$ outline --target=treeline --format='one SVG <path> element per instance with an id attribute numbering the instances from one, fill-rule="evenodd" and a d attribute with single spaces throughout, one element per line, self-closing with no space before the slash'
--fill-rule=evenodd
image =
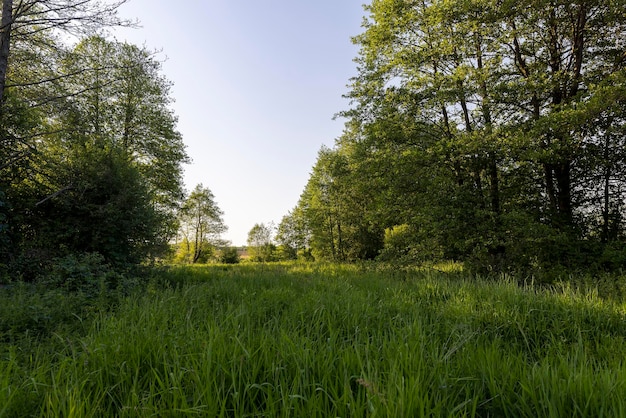
<path id="1" fill-rule="evenodd" d="M 294 249 L 310 248 L 316 258 L 339 260 L 377 259 L 413 261 L 440 259 L 462 260 L 473 272 L 508 271 L 542 274 L 547 278 L 577 269 L 614 270 L 626 266 L 625 226 L 626 204 L 626 3 L 622 0 L 541 0 L 509 1 L 475 0 L 431 1 L 375 0 L 367 7 L 363 33 L 353 39 L 360 48 L 357 59 L 358 73 L 350 85 L 351 108 L 339 114 L 347 119 L 345 130 L 333 149 L 322 149 L 297 206 L 281 221 L 279 242 Z"/>
<path id="2" fill-rule="evenodd" d="M 170 82 L 163 77 L 159 62 L 152 51 L 95 34 L 107 27 L 130 24 L 117 18 L 116 10 L 123 1 L 108 4 L 90 0 L 79 2 L 66 0 L 14 2 L 3 0 L 0 46 L 0 251 L 0 275 L 33 280 L 56 260 L 83 254 L 90 260 L 112 266 L 126 266 L 159 256 L 169 249 L 169 242 L 179 230 L 178 209 L 184 197 L 181 165 L 189 160 L 170 105 Z"/>

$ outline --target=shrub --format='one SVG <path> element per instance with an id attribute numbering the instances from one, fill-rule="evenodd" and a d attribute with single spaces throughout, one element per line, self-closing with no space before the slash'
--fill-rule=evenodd
<path id="1" fill-rule="evenodd" d="M 72 292 L 81 292 L 90 297 L 94 297 L 105 291 L 117 288 L 122 281 L 122 275 L 113 270 L 110 265 L 106 264 L 103 256 L 98 253 L 84 253 L 82 254 L 73 254 L 60 258 L 55 259 L 52 264 L 50 271 L 40 278 L 40 283 L 48 287 L 61 289 Z"/>
<path id="2" fill-rule="evenodd" d="M 219 262 L 226 264 L 236 264 L 240 262 L 240 258 L 237 247 L 228 247 L 222 249 L 219 256 Z"/>

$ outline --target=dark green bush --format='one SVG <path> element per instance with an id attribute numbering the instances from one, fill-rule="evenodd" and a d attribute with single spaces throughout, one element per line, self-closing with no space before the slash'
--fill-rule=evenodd
<path id="1" fill-rule="evenodd" d="M 82 292 L 89 296 L 95 296 L 107 288 L 115 288 L 120 277 L 120 275 L 114 272 L 109 265 L 104 262 L 103 256 L 98 253 L 85 253 L 83 254 L 71 254 L 54 260 L 50 270 L 46 275 L 40 278 L 40 282 L 47 287 L 52 288 L 57 288 L 73 292 Z"/>
<path id="2" fill-rule="evenodd" d="M 227 264 L 236 264 L 240 262 L 240 258 L 239 256 L 238 249 L 235 247 L 230 247 L 222 249 L 219 257 L 219 261 L 222 263 Z"/>

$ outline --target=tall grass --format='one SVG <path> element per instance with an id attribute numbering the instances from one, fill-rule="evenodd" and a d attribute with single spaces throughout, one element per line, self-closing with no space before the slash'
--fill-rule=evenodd
<path id="1" fill-rule="evenodd" d="M 446 416 L 542 417 L 626 416 L 626 339 L 623 305 L 569 289 L 547 291 L 519 288 L 516 283 L 469 280 L 456 272 L 448 274 L 431 269 L 406 273 L 375 271 L 357 266 L 277 264 L 273 265 L 212 266 L 173 269 L 141 293 L 124 299 L 116 311 L 100 314 L 85 333 L 55 334 L 39 348 L 25 355 L 20 344 L 5 344 L 0 359 L 0 416 L 107 416 L 326 417 L 385 416 L 393 417 Z"/>

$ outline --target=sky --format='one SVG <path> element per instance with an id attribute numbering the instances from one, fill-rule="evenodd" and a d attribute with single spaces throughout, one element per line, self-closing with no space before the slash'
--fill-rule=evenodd
<path id="1" fill-rule="evenodd" d="M 341 96 L 349 91 L 347 86 L 356 73 L 357 48 L 350 39 L 359 34 L 364 13 L 361 0 L 131 0 L 119 8 L 119 17 L 139 20 L 140 28 L 113 30 L 113 36 L 117 39 L 160 51 L 158 55 L 163 61 L 162 74 L 173 83 L 171 94 L 174 101 L 172 108 L 178 117 L 178 129 L 182 136 L 193 163 L 185 166 L 184 179 L 188 192 L 200 183 L 212 191 L 229 229 L 222 237 L 237 245 L 246 245 L 248 231 L 257 223 L 278 223 L 297 203 L 322 145 L 331 147 L 343 131 L 345 120 L 332 118 L 336 113 L 349 108 L 349 101 Z"/>

